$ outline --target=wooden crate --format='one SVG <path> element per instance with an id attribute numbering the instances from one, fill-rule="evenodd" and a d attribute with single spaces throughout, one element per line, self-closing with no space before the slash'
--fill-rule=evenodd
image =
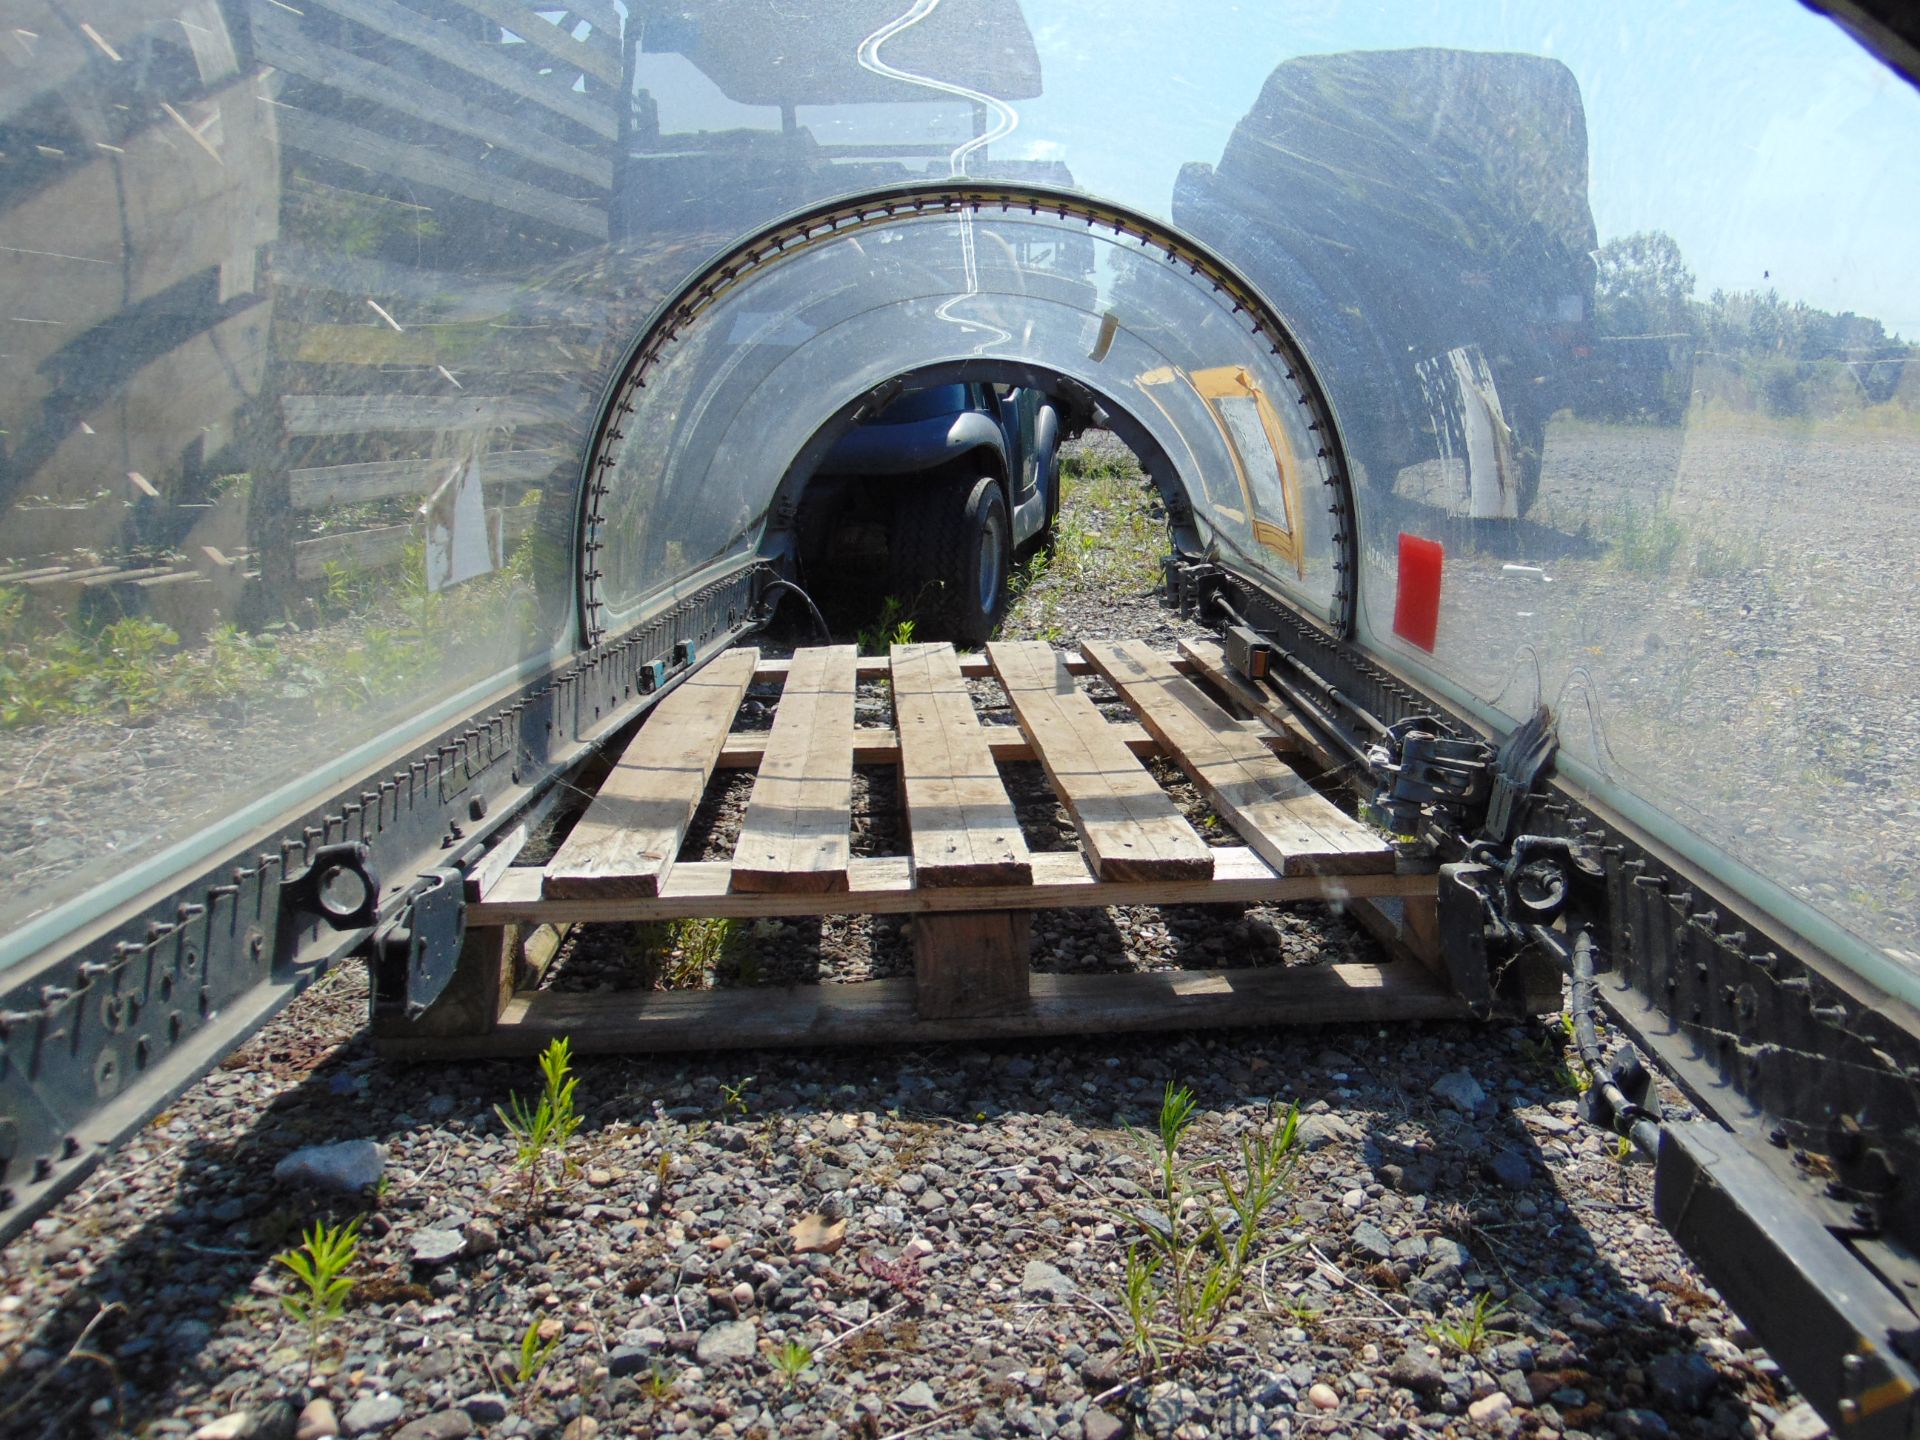
<path id="1" fill-rule="evenodd" d="M 1076 656 L 1037 642 L 994 642 L 983 657 L 961 657 L 945 644 L 897 645 L 886 659 L 859 659 L 850 645 L 803 649 L 790 660 L 762 659 L 755 649 L 729 650 L 689 678 L 648 715 L 564 842 L 543 866 L 491 865 L 467 911 L 471 936 L 505 938 L 468 947 L 484 996 L 462 985 L 458 1021 L 384 1028 L 383 1046 L 411 1056 L 530 1052 L 565 1034 L 583 1051 L 893 1042 L 1211 1026 L 1464 1017 L 1465 1007 L 1438 972 L 1431 932 L 1436 876 L 1406 867 L 1381 835 L 1342 811 L 1301 776 L 1306 734 L 1276 711 L 1255 716 L 1257 696 L 1237 694 L 1217 647 L 1194 641 L 1177 656 L 1125 641 L 1089 644 Z M 914 979 L 739 990 L 574 995 L 513 988 L 495 952 L 521 927 L 701 917 L 786 917 L 855 913 L 911 916 Z M 1086 976 L 1029 974 L 1027 942 L 1031 911 L 1055 907 L 1343 900 L 1398 942 L 1392 963 Z M 850 853 L 854 765 L 897 766 L 909 854 L 875 858 Z M 1031 852 L 998 767 L 1006 761 L 1037 761 L 1079 834 L 1077 852 Z M 678 856 L 707 788 L 719 771 L 754 770 L 753 789 L 730 861 L 681 861 Z M 1242 843 L 1209 846 L 1143 761 L 1172 759 Z M 754 684 L 782 686 L 770 731 L 738 732 L 731 727 Z M 895 725 L 856 725 L 856 687 L 870 679 L 888 680 Z M 996 681 L 1018 726 L 981 724 L 967 682 Z M 1074 677 L 1102 675 L 1131 711 L 1131 721 L 1108 720 Z"/>

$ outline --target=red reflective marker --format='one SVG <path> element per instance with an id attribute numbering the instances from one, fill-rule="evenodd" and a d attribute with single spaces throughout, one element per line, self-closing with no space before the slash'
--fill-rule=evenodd
<path id="1" fill-rule="evenodd" d="M 1410 643 L 1430 652 L 1434 649 L 1438 625 L 1444 549 L 1440 542 L 1409 535 L 1403 532 L 1399 537 L 1399 562 L 1398 585 L 1393 625 L 1393 632 Z"/>

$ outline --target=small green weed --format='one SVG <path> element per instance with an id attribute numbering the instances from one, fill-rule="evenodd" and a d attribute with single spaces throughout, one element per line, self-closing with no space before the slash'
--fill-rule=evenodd
<path id="1" fill-rule="evenodd" d="M 871 623 L 860 630 L 856 636 L 859 652 L 864 655 L 886 655 L 891 645 L 907 645 L 913 643 L 916 630 L 916 613 L 925 594 L 910 601 L 896 595 L 889 595 L 883 600 L 880 611 Z"/>
<path id="2" fill-rule="evenodd" d="M 538 1378 L 561 1343 L 562 1336 L 556 1335 L 546 1341 L 540 1337 L 541 1319 L 537 1317 L 530 1321 L 520 1342 L 516 1373 L 516 1388 L 523 1389 Z"/>
<path id="3" fill-rule="evenodd" d="M 1063 449 L 1061 461 L 1062 502 L 1051 545 L 1030 555 L 1012 577 L 1008 630 L 1026 629 L 1051 644 L 1064 644 L 1066 636 L 1056 617 L 1061 599 L 1079 594 L 1130 595 L 1150 593 L 1160 582 L 1162 557 L 1170 547 L 1166 520 L 1160 498 L 1131 454 L 1075 444 Z"/>
<path id="4" fill-rule="evenodd" d="M 656 1364 L 643 1383 L 643 1388 L 647 1398 L 656 1405 L 664 1403 L 677 1395 L 677 1385 L 669 1373 Z"/>
<path id="5" fill-rule="evenodd" d="M 709 978 L 738 965 L 750 943 L 748 930 L 737 920 L 730 918 L 688 918 L 672 922 L 671 932 L 673 960 L 664 978 L 672 988 L 698 988 L 705 985 Z"/>
<path id="6" fill-rule="evenodd" d="M 756 1077 L 748 1075 L 735 1084 L 719 1083 L 722 1094 L 722 1111 L 745 1119 L 749 1113 L 748 1090 Z"/>
<path id="7" fill-rule="evenodd" d="M 1431 1340 L 1464 1356 L 1474 1356 L 1491 1341 L 1510 1338 L 1513 1332 L 1496 1326 L 1494 1322 L 1503 1316 L 1507 1308 L 1504 1301 L 1496 1301 L 1490 1294 L 1482 1292 L 1476 1299 L 1470 1310 L 1443 1317 L 1425 1326 L 1425 1332 Z"/>
<path id="8" fill-rule="evenodd" d="M 1555 1066 L 1553 1072 L 1556 1081 L 1563 1090 L 1576 1097 L 1584 1094 L 1591 1089 L 1593 1082 L 1592 1076 L 1585 1066 L 1576 1061 L 1568 1061 Z"/>
<path id="9" fill-rule="evenodd" d="M 1764 569 L 1771 560 L 1771 552 L 1763 537 L 1742 529 L 1733 517 L 1677 511 L 1665 502 L 1645 509 L 1625 502 L 1602 529 L 1610 548 L 1607 561 L 1616 569 L 1650 575 L 1685 573 L 1700 578 L 1716 578 Z"/>
<path id="10" fill-rule="evenodd" d="M 552 1041 L 539 1058 L 544 1085 L 537 1103 L 531 1106 L 517 1093 L 510 1096 L 509 1107 L 495 1106 L 496 1113 L 516 1141 L 516 1166 L 528 1176 L 527 1208 L 530 1215 L 536 1208 L 549 1154 L 565 1162 L 566 1147 L 583 1120 L 575 1111 L 574 1097 L 578 1082 L 570 1072 L 570 1039 L 563 1038 Z"/>
<path id="11" fill-rule="evenodd" d="M 306 1328 L 308 1338 L 307 1377 L 311 1379 L 320 1338 L 327 1324 L 341 1315 L 353 1282 L 344 1274 L 357 1257 L 360 1221 L 357 1217 L 343 1226 L 328 1226 L 316 1220 L 300 1247 L 276 1254 L 275 1261 L 290 1270 L 303 1286 L 302 1292 L 280 1296 L 280 1303 L 289 1316 Z"/>
<path id="12" fill-rule="evenodd" d="M 1282 1122 L 1244 1134 L 1229 1157 L 1193 1166 L 1181 1154 L 1198 1110 L 1191 1089 L 1167 1084 L 1151 1136 L 1129 1129 L 1157 1170 L 1156 1213 L 1114 1211 L 1141 1234 L 1127 1251 L 1124 1292 L 1133 1348 L 1151 1370 L 1167 1350 L 1184 1357 L 1211 1341 L 1229 1305 L 1242 1287 L 1249 1263 L 1265 1235 L 1270 1211 L 1289 1185 L 1296 1161 L 1297 1107 L 1290 1108 Z"/>
<path id="13" fill-rule="evenodd" d="M 789 1388 L 795 1385 L 812 1364 L 814 1353 L 812 1347 L 796 1339 L 788 1339 L 773 1354 L 773 1362 L 777 1372 Z"/>

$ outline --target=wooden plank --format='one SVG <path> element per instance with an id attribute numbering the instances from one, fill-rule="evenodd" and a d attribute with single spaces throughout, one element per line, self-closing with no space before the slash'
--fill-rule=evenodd
<path id="1" fill-rule="evenodd" d="M 573 407 L 557 400 L 527 396 L 305 395 L 283 395 L 281 405 L 287 431 L 293 435 L 330 435 L 419 430 L 449 432 L 557 422 L 573 416 Z"/>
<path id="2" fill-rule="evenodd" d="M 916 985 L 915 1012 L 922 1019 L 1000 1015 L 1019 1011 L 1028 1004 L 1032 912 L 995 910 L 944 915 L 915 916 L 911 923 Z"/>
<path id="3" fill-rule="evenodd" d="M 583 73 L 616 88 L 622 83 L 619 61 L 589 47 L 524 5 L 507 0 L 454 0 L 461 6 L 485 17 L 560 62 L 567 69 Z"/>
<path id="4" fill-rule="evenodd" d="M 456 461 L 444 458 L 382 461 L 296 469 L 288 473 L 290 504 L 299 510 L 356 504 L 390 497 L 427 495 L 443 481 Z M 557 449 L 488 452 L 477 460 L 483 484 L 536 483 L 548 479 L 559 464 L 570 457 Z"/>
<path id="5" fill-rule="evenodd" d="M 577 18 L 586 20 L 595 27 L 595 31 L 616 42 L 622 37 L 623 33 L 620 16 L 609 0 L 567 0 L 567 11 Z"/>
<path id="6" fill-rule="evenodd" d="M 1285 874 L 1356 873 L 1391 870 L 1396 861 L 1390 842 L 1343 813 L 1174 669 L 1171 660 L 1140 640 L 1086 645 L 1086 657 L 1104 674 L 1210 801 L 1250 844 Z"/>
<path id="7" fill-rule="evenodd" d="M 969 886 L 1028 882 L 1033 875 L 1029 852 L 975 712 L 954 651 L 947 644 L 916 644 L 891 647 L 892 691 L 901 743 L 902 787 L 917 884 L 922 887 Z"/>
<path id="8" fill-rule="evenodd" d="M 491 1033 L 499 1016 L 515 993 L 522 936 L 520 926 L 510 926 L 500 929 L 467 929 L 453 975 L 444 990 L 421 1014 L 410 1019 L 397 1010 L 379 1007 L 373 1013 L 372 1033 L 378 1039 L 484 1037 Z"/>
<path id="9" fill-rule="evenodd" d="M 618 136 L 618 119 L 611 105 L 574 91 L 565 78 L 543 78 L 531 69 L 501 55 L 499 46 L 485 46 L 465 38 L 444 23 L 434 21 L 391 0 L 314 0 L 319 6 L 387 37 L 406 43 L 440 61 L 552 111 L 613 142 Z"/>
<path id="10" fill-rule="evenodd" d="M 286 328 L 287 343 L 277 353 L 300 364 L 428 368 L 442 365 L 464 377 L 474 374 L 507 376 L 522 383 L 531 375 L 582 376 L 598 368 L 593 346 L 564 339 L 561 326 L 505 326 L 490 321 L 445 323 L 408 319 L 406 330 L 397 331 L 368 313 L 368 323 L 339 325 L 292 322 Z"/>
<path id="11" fill-rule="evenodd" d="M 856 647 L 844 645 L 803 649 L 797 653 L 770 732 L 735 850 L 733 887 L 749 891 L 844 892 L 848 887 L 847 868 L 850 852 Z"/>
<path id="12" fill-rule="evenodd" d="M 544 991 L 514 996 L 493 1033 L 484 1037 L 378 1041 L 383 1053 L 423 1059 L 536 1054 L 555 1038 L 570 1037 L 577 1053 L 668 1052 L 731 1047 L 867 1045 L 1231 1027 L 1467 1019 L 1466 1006 L 1430 974 L 1414 965 L 1345 965 L 1101 975 L 1033 975 L 1029 1004 L 1008 1014 L 923 1018 L 916 1013 L 913 981 L 887 980 L 851 984 L 711 991 L 638 991 L 619 994 Z"/>
<path id="13" fill-rule="evenodd" d="M 334 533 L 294 543 L 295 577 L 305 580 L 323 577 L 329 565 L 344 564 L 360 570 L 379 570 L 401 562 L 408 546 L 421 538 L 421 529 L 413 523 Z M 532 527 L 533 513 L 529 506 L 493 507 L 487 511 L 490 527 L 497 524 L 503 545 L 518 539 Z"/>
<path id="14" fill-rule="evenodd" d="M 295 574 L 298 579 L 316 579 L 325 574 L 329 566 L 340 565 L 359 570 L 379 570 L 400 562 L 408 545 L 421 538 L 419 529 L 410 523 L 345 531 L 296 542 L 294 546 Z"/>
<path id="15" fill-rule="evenodd" d="M 312 154 L 440 190 L 565 229 L 604 243 L 609 237 L 609 225 L 605 206 L 584 203 L 483 169 L 424 146 L 410 144 L 306 110 L 296 122 L 281 125 L 282 143 Z"/>
<path id="16" fill-rule="evenodd" d="M 1292 749 L 1315 762 L 1323 773 L 1339 770 L 1341 761 L 1319 735 L 1290 707 L 1277 696 L 1252 684 L 1228 665 L 1223 646 L 1217 641 L 1184 639 L 1179 642 L 1180 653 L 1198 675 L 1220 688 L 1236 703 L 1265 722 L 1277 735 L 1286 739 Z"/>
<path id="17" fill-rule="evenodd" d="M 269 0 L 261 0 L 251 7 L 255 45 L 259 58 L 284 70 L 319 81 L 352 98 L 369 102 L 470 137 L 609 191 L 613 182 L 610 157 L 585 152 L 515 121 L 510 123 L 500 112 L 473 103 L 459 95 L 326 44 L 303 33 L 297 18 Z"/>
<path id="18" fill-rule="evenodd" d="M 985 654 L 965 654 L 957 657 L 962 678 L 973 679 L 992 678 L 994 672 Z M 889 657 L 861 656 L 857 666 L 857 678 L 862 681 L 886 679 L 889 675 L 891 663 Z M 756 683 L 782 683 L 788 671 L 789 660 L 770 656 L 762 661 L 756 673 Z M 1077 652 L 1062 652 L 1062 659 L 1072 675 L 1087 675 L 1096 673 Z"/>
<path id="19" fill-rule="evenodd" d="M 537 292 L 526 293 L 509 281 L 396 264 L 388 261 L 318 249 L 284 238 L 271 251 L 271 275 L 278 286 L 304 290 L 316 290 L 361 299 L 378 297 L 404 321 L 412 318 L 396 301 L 420 308 L 437 319 L 489 321 L 510 314 L 551 313 L 550 299 Z"/>
<path id="20" fill-rule="evenodd" d="M 1418 963 L 1446 979 L 1446 971 L 1440 948 L 1437 907 L 1437 897 L 1380 897 L 1357 900 L 1349 907 L 1348 914 L 1378 940 L 1394 958 Z"/>
<path id="21" fill-rule="evenodd" d="M 1080 834 L 1094 872 L 1104 879 L 1127 880 L 1212 876 L 1213 862 L 1208 846 L 1182 816 L 1172 800 L 1114 732 L 1114 728 L 1075 683 L 1064 662 L 1046 642 L 1035 642 L 991 642 L 987 654 L 1020 724 Z"/>
<path id="22" fill-rule="evenodd" d="M 524 822 L 493 844 L 479 860 L 473 863 L 464 880 L 463 898 L 468 902 L 478 901 L 493 887 L 512 865 L 531 835 Z"/>
<path id="23" fill-rule="evenodd" d="M 649 714 L 578 823 L 546 867 L 541 892 L 549 898 L 657 896 L 670 872 L 737 710 L 750 683 L 758 651 L 750 648 L 727 651 L 685 680 Z"/>
<path id="24" fill-rule="evenodd" d="M 855 857 L 849 861 L 849 891 L 828 895 L 765 894 L 733 890 L 730 862 L 684 862 L 671 868 L 657 896 L 561 900 L 543 895 L 542 872 L 529 867 L 509 870 L 482 901 L 468 907 L 468 925 L 498 925 L 516 921 L 648 921 L 692 916 L 746 918 L 836 914 L 925 914 L 990 909 L 1030 909 L 1216 903 L 1344 902 L 1362 896 L 1435 894 L 1436 880 L 1432 873 L 1283 876 L 1250 848 L 1236 846 L 1213 849 L 1215 871 L 1211 880 L 1100 881 L 1079 852 L 1040 852 L 1031 855 L 1032 881 L 973 887 L 919 887 L 908 857 Z"/>
<path id="25" fill-rule="evenodd" d="M 898 732 L 892 727 L 862 726 L 853 731 L 854 761 L 856 765 L 898 765 L 900 758 Z M 1038 755 L 1029 739 L 1014 725 L 982 725 L 995 762 L 1032 763 Z M 756 769 L 761 764 L 768 736 L 766 731 L 737 731 L 729 736 L 718 763 L 718 769 Z M 1165 753 L 1157 742 L 1134 722 L 1109 722 L 1109 728 L 1130 753 L 1146 759 Z"/>

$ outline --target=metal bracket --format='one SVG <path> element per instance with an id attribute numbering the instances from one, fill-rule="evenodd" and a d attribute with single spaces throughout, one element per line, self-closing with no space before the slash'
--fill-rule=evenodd
<path id="1" fill-rule="evenodd" d="M 464 874 L 457 869 L 443 868 L 428 872 L 398 918 L 375 933 L 373 951 L 375 1000 L 403 996 L 407 1018 L 417 1018 L 441 995 L 456 973 L 465 935 Z"/>
<path id="2" fill-rule="evenodd" d="M 319 846 L 307 867 L 282 881 L 280 914 L 282 926 L 299 926 L 318 919 L 341 933 L 371 926 L 377 917 L 381 891 L 369 844 L 353 841 Z"/>
<path id="3" fill-rule="evenodd" d="M 1488 1019 L 1493 1013 L 1492 977 L 1494 944 L 1502 935 L 1490 922 L 1491 891 L 1497 873 L 1488 866 L 1475 864 L 1450 864 L 1440 867 L 1438 885 L 1438 919 L 1441 955 L 1453 988 L 1476 1019 Z"/>
<path id="4" fill-rule="evenodd" d="M 1452 829 L 1461 826 L 1466 816 L 1486 800 L 1491 785 L 1492 751 L 1484 742 L 1445 735 L 1438 721 L 1416 716 L 1389 726 L 1382 742 L 1368 747 L 1368 761 L 1378 790 L 1371 804 L 1387 829 L 1398 836 L 1420 833 L 1424 810 L 1434 810 Z"/>
<path id="5" fill-rule="evenodd" d="M 1667 1125 L 1655 1167 L 1655 1215 L 1693 1256 L 1732 1308 L 1764 1335 L 1768 1346 L 1817 1410 L 1838 1418 L 1849 1440 L 1909 1437 L 1920 1420 L 1920 1376 L 1906 1359 L 1920 1341 L 1920 1322 L 1827 1227 L 1802 1207 L 1732 1135 L 1707 1122 Z"/>

